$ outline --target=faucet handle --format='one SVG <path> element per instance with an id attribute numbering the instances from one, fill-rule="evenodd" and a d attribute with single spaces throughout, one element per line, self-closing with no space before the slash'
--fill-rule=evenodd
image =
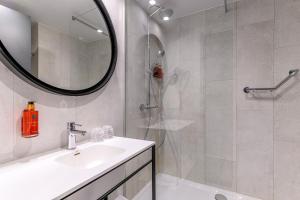
<path id="1" fill-rule="evenodd" d="M 83 126 L 81 124 L 77 124 L 74 122 L 69 122 L 67 123 L 68 129 L 72 130 L 75 129 L 75 126 L 81 126 L 79 127 Z"/>

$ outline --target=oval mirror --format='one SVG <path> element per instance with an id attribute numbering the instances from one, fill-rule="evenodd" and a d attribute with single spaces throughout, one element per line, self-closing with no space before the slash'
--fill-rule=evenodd
<path id="1" fill-rule="evenodd" d="M 106 9 L 101 0 L 4 0 L 0 0 L 0 44 L 1 60 L 16 74 L 26 81 L 35 86 L 53 93 L 74 96 L 86 95 L 96 91 L 101 88 L 108 82 L 114 71 L 117 58 L 117 44 L 114 29 L 110 18 Z"/>

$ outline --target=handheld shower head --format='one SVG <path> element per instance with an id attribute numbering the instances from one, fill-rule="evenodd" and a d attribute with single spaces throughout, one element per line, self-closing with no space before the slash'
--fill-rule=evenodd
<path id="1" fill-rule="evenodd" d="M 165 51 L 163 50 L 159 50 L 158 52 L 158 56 L 163 57 L 165 55 Z"/>

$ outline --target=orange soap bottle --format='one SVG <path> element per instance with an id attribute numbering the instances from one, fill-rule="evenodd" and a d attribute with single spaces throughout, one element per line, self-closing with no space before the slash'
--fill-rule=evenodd
<path id="1" fill-rule="evenodd" d="M 34 102 L 28 102 L 27 108 L 23 111 L 22 118 L 22 136 L 26 138 L 28 138 L 38 136 L 38 111 L 35 110 L 35 107 Z"/>

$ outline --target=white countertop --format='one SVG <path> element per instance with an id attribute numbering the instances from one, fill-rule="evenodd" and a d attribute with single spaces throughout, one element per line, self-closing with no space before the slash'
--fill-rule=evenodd
<path id="1" fill-rule="evenodd" d="M 83 149 L 87 147 L 99 144 L 121 148 L 125 149 L 125 152 L 111 159 L 110 161 L 90 169 L 84 169 L 67 166 L 57 162 L 54 160 L 63 155 L 70 154 L 71 150 L 64 149 L 60 149 L 41 155 L 33 156 L 2 165 L 0 165 L 0 200 L 17 200 L 21 199 L 32 200 L 42 200 L 59 199 L 69 194 L 93 180 L 99 177 L 140 153 L 154 145 L 154 142 L 117 137 L 97 143 L 89 142 L 77 146 L 77 149 Z"/>

